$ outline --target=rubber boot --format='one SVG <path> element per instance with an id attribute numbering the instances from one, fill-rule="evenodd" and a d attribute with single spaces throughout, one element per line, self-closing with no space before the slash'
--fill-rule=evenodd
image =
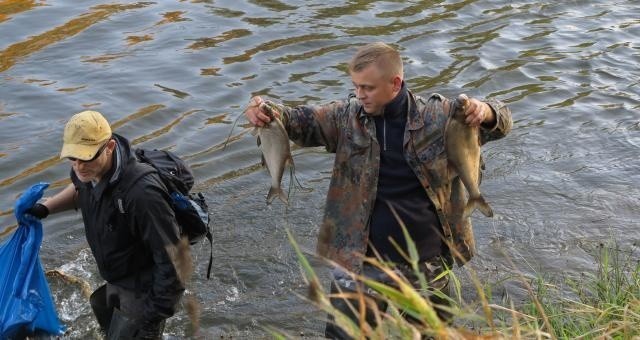
<path id="1" fill-rule="evenodd" d="M 106 289 L 106 284 L 101 286 L 92 293 L 90 297 L 90 304 L 94 314 L 102 331 L 105 335 L 109 329 L 112 317 L 113 312 L 113 308 L 109 308 L 107 304 Z"/>
<path id="2" fill-rule="evenodd" d="M 114 308 L 113 312 L 110 326 L 107 332 L 107 340 L 130 339 L 140 337 L 137 335 L 139 326 L 134 320 L 130 318 L 118 309 Z"/>

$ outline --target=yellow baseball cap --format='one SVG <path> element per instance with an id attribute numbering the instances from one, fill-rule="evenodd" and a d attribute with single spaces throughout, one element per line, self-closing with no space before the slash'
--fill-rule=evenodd
<path id="1" fill-rule="evenodd" d="M 72 157 L 82 160 L 91 160 L 106 141 L 111 138 L 112 132 L 109 124 L 105 118 L 98 112 L 94 111 L 83 111 L 71 117 L 65 126 L 63 137 L 63 146 L 61 151 L 60 158 Z"/>

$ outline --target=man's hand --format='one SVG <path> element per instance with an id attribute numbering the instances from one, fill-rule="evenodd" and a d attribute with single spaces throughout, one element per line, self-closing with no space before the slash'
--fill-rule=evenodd
<path id="1" fill-rule="evenodd" d="M 495 121 L 495 116 L 491 107 L 487 104 L 481 101 L 474 98 L 469 98 L 467 101 L 465 113 L 466 118 L 465 122 L 471 126 L 479 126 L 484 123 L 487 123 L 487 125 L 492 125 Z"/>
<path id="2" fill-rule="evenodd" d="M 35 203 L 34 206 L 26 210 L 25 213 L 35 217 L 38 219 L 42 219 L 46 218 L 49 214 L 49 209 L 44 205 L 40 203 Z"/>
<path id="3" fill-rule="evenodd" d="M 270 122 L 271 120 L 267 114 L 263 111 L 262 106 L 264 101 L 260 96 L 255 96 L 250 100 L 246 110 L 245 109 L 244 113 L 247 119 L 251 124 L 255 126 L 262 127 L 266 124 Z M 276 112 L 274 113 L 277 115 L 280 113 Z"/>

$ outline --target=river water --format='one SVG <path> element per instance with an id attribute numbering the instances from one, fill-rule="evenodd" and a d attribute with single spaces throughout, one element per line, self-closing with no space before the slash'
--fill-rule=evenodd
<path id="1" fill-rule="evenodd" d="M 68 182 L 69 163 L 58 159 L 64 122 L 74 113 L 87 109 L 99 110 L 113 123 L 116 132 L 130 138 L 137 147 L 169 149 L 184 157 L 196 172 L 198 189 L 204 192 L 211 205 L 215 241 L 213 278 L 205 280 L 208 244 L 194 247 L 198 267 L 190 290 L 202 304 L 201 334 L 210 337 L 267 338 L 264 327 L 275 327 L 295 336 L 316 337 L 323 331 L 322 315 L 301 298 L 306 288 L 285 231 L 289 227 L 303 248 L 313 251 L 332 167 L 332 156 L 317 148 L 294 150 L 297 176 L 310 192 L 295 191 L 288 210 L 279 202 L 265 206 L 269 177 L 259 166 L 259 152 L 244 120 L 234 129 L 229 146 L 222 148 L 234 121 L 253 94 L 288 104 L 318 104 L 347 97 L 352 86 L 345 65 L 359 45 L 380 40 L 397 46 L 404 58 L 406 82 L 417 94 L 441 93 L 450 97 L 462 92 L 475 96 L 499 98 L 511 106 L 515 123 L 511 135 L 483 148 L 487 166 L 482 189 L 497 215 L 494 219 L 473 215 L 479 255 L 470 264 L 488 278 L 512 272 L 510 261 L 528 275 L 570 275 L 594 271 L 594 250 L 599 243 L 616 241 L 637 258 L 640 233 L 638 228 L 640 195 L 640 1 L 354 1 L 203 0 L 117 3 L 97 0 L 0 0 L 0 230 L 5 236 L 15 222 L 11 211 L 13 200 L 28 186 L 39 181 L 51 182 L 50 195 Z M 46 218 L 41 257 L 46 269 L 60 269 L 97 286 L 100 282 L 84 237 L 80 216 L 74 212 Z M 96 324 L 79 290 L 51 279 L 62 320 L 69 326 L 68 338 L 95 337 Z M 165 337 L 189 337 L 188 318 L 182 309 L 168 324 Z M 518 295 L 518 285 L 505 285 L 506 293 Z"/>

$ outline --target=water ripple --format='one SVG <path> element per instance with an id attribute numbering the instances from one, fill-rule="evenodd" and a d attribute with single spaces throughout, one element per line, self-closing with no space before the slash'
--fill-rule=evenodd
<path id="1" fill-rule="evenodd" d="M 304 303 L 289 300 L 289 292 L 304 289 L 283 231 L 283 225 L 291 225 L 313 249 L 334 159 L 321 148 L 293 151 L 299 179 L 314 189 L 312 193 L 297 193 L 289 208 L 263 205 L 269 177 L 261 169 L 258 150 L 241 113 L 251 95 L 258 95 L 290 105 L 319 104 L 346 97 L 352 89 L 346 65 L 357 48 L 372 41 L 384 41 L 398 48 L 404 59 L 406 83 L 418 94 L 437 92 L 450 97 L 462 92 L 479 97 L 499 99 L 509 104 L 515 117 L 514 129 L 507 138 L 483 148 L 487 169 L 481 189 L 501 217 L 491 220 L 473 216 L 482 263 L 499 268 L 505 256 L 492 248 L 492 240 L 506 251 L 519 254 L 521 262 L 532 259 L 547 264 L 546 270 L 568 272 L 590 262 L 589 253 L 578 246 L 590 240 L 609 237 L 608 229 L 639 241 L 636 218 L 640 184 L 638 150 L 640 146 L 640 45 L 640 16 L 634 1 L 480 1 L 476 0 L 348 1 L 293 0 L 112 2 L 93 0 L 89 6 L 72 0 L 45 1 L 0 1 L 0 202 L 0 229 L 9 233 L 14 224 L 11 207 L 16 196 L 37 180 L 52 182 L 50 193 L 69 183 L 69 165 L 58 158 L 63 126 L 72 113 L 87 109 L 99 110 L 111 121 L 114 131 L 130 138 L 136 146 L 174 150 L 194 168 L 198 190 L 204 190 L 213 212 L 216 238 L 214 254 L 218 259 L 212 281 L 196 279 L 191 290 L 204 302 L 203 328 L 221 334 L 242 324 L 244 337 L 259 338 L 262 334 L 249 320 L 272 322 L 281 328 L 319 336 L 322 332 L 317 313 Z M 56 255 L 44 260 L 46 265 L 77 257 L 78 249 L 66 248 L 70 238 L 83 239 L 77 213 L 46 219 L 48 233 L 42 249 Z M 73 304 L 64 311 L 76 328 L 72 338 L 90 337 L 85 312 L 77 315 Z M 167 326 L 169 334 L 183 334 L 184 313 Z M 240 116 L 239 125 L 227 142 L 231 123 Z M 196 258 L 208 257 L 208 249 L 195 249 Z"/>

